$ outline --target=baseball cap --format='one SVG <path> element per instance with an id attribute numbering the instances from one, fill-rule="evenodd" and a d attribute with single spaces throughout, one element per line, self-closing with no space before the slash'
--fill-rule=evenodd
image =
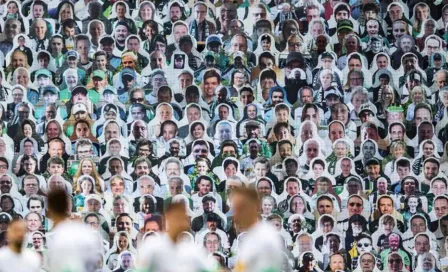
<path id="1" fill-rule="evenodd" d="M 0 215 L 0 222 L 5 223 L 9 223 L 12 219 L 12 217 L 8 214 L 5 212 L 1 212 Z"/>
<path id="2" fill-rule="evenodd" d="M 303 261 L 307 261 L 308 262 L 313 261 L 315 260 L 314 255 L 310 252 L 308 252 L 304 254 L 302 259 Z"/>
<path id="3" fill-rule="evenodd" d="M 386 110 L 388 112 L 393 113 L 397 113 L 404 112 L 404 110 L 402 106 L 400 105 L 393 105 L 389 106 Z"/>
<path id="4" fill-rule="evenodd" d="M 67 59 L 72 58 L 74 58 L 79 59 L 79 55 L 78 52 L 74 51 L 75 50 L 71 50 L 67 52 L 65 56 L 66 56 Z"/>
<path id="5" fill-rule="evenodd" d="M 245 126 L 246 128 L 251 127 L 260 127 L 260 126 L 259 122 L 254 120 L 251 120 L 247 122 Z"/>
<path id="6" fill-rule="evenodd" d="M 328 58 L 334 59 L 334 56 L 329 52 L 323 52 L 321 55 L 321 59 Z"/>
<path id="7" fill-rule="evenodd" d="M 111 92 L 109 93 L 117 94 L 116 90 L 111 86 L 108 86 L 104 88 L 103 93 L 104 94 L 106 92 Z"/>
<path id="8" fill-rule="evenodd" d="M 55 86 L 51 86 L 51 85 L 49 86 L 45 86 L 43 89 L 43 94 L 50 92 L 54 94 L 57 94 L 58 92 L 57 88 Z"/>
<path id="9" fill-rule="evenodd" d="M 359 114 L 360 116 L 363 112 L 368 111 L 369 111 L 375 115 L 376 115 L 377 111 L 376 110 L 371 104 L 367 103 L 366 104 L 362 104 L 360 108 Z"/>
<path id="10" fill-rule="evenodd" d="M 440 53 L 434 53 L 433 58 L 434 61 L 438 61 L 442 60 L 442 57 Z"/>
<path id="11" fill-rule="evenodd" d="M 41 76 L 50 77 L 51 77 L 51 72 L 47 69 L 40 69 L 36 71 L 36 73 L 35 77 L 37 78 Z"/>
<path id="12" fill-rule="evenodd" d="M 380 165 L 380 161 L 376 158 L 372 158 L 370 159 L 366 162 L 365 166 L 376 165 Z"/>
<path id="13" fill-rule="evenodd" d="M 105 72 L 100 70 L 95 70 L 93 73 L 92 78 L 96 78 L 95 77 L 102 79 L 100 80 L 104 80 L 105 76 Z"/>
<path id="14" fill-rule="evenodd" d="M 340 92 L 333 88 L 332 88 L 328 90 L 327 89 L 324 93 L 324 96 L 325 98 L 329 96 L 330 95 L 334 95 L 338 97 L 341 97 Z"/>
<path id="15" fill-rule="evenodd" d="M 349 19 L 345 19 L 338 21 L 337 26 L 337 32 L 338 32 L 345 29 L 350 31 L 354 31 L 353 24 Z"/>
<path id="16" fill-rule="evenodd" d="M 99 196 L 95 194 L 90 194 L 86 196 L 85 201 L 85 202 L 89 202 L 87 201 L 94 199 L 92 200 L 96 200 L 100 203 L 102 203 L 100 196 Z"/>
<path id="17" fill-rule="evenodd" d="M 215 59 L 215 53 L 213 51 L 209 51 L 205 54 L 204 58 L 207 59 L 205 58 L 210 58 Z"/>
<path id="18" fill-rule="evenodd" d="M 116 113 L 118 112 L 117 106 L 116 106 L 113 104 L 106 104 L 104 107 L 104 112 L 108 112 L 112 111 Z"/>
<path id="19" fill-rule="evenodd" d="M 129 70 L 124 69 L 121 75 L 123 81 L 124 80 L 133 80 L 134 78 L 134 77 L 133 73 Z"/>
<path id="20" fill-rule="evenodd" d="M 193 44 L 192 38 L 188 35 L 185 35 L 181 37 L 180 36 L 179 43 L 184 42 L 189 42 Z"/>
<path id="21" fill-rule="evenodd" d="M 100 44 L 110 44 L 114 43 L 114 41 L 113 37 L 109 36 L 103 36 L 100 40 Z"/>
<path id="22" fill-rule="evenodd" d="M 233 59 L 237 59 L 235 58 L 239 57 L 243 59 L 245 58 L 245 54 L 241 51 L 238 51 L 233 54 Z"/>
<path id="23" fill-rule="evenodd" d="M 299 52 L 290 52 L 287 57 L 286 64 L 287 66 L 290 62 L 294 61 L 298 61 L 302 63 L 304 62 L 304 60 L 303 55 Z"/>
<path id="24" fill-rule="evenodd" d="M 215 35 L 209 35 L 206 41 L 206 44 L 215 43 L 223 44 L 222 43 L 221 38 L 219 36 Z"/>
<path id="25" fill-rule="evenodd" d="M 88 92 L 86 88 L 82 86 L 78 86 L 76 87 L 72 90 L 71 95 L 74 96 L 75 94 L 82 93 L 86 95 L 88 94 Z"/>
<path id="26" fill-rule="evenodd" d="M 87 112 L 87 108 L 86 105 L 85 105 L 81 103 L 76 103 L 78 104 L 73 105 L 72 109 L 72 113 L 75 114 L 79 112 Z"/>

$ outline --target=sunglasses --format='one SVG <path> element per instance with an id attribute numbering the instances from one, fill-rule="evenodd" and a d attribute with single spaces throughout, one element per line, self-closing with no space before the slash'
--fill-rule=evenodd
<path id="1" fill-rule="evenodd" d="M 363 248 L 366 247 L 370 247 L 371 245 L 372 244 L 366 243 L 362 244 L 364 243 L 360 243 L 356 245 L 358 245 L 358 246 Z"/>
<path id="2" fill-rule="evenodd" d="M 355 207 L 354 206 L 358 207 L 358 208 L 362 206 L 362 205 L 363 204 L 357 203 L 351 202 L 353 203 L 349 203 L 350 208 L 351 207 Z"/>
<path id="3" fill-rule="evenodd" d="M 132 97 L 131 102 L 135 102 L 133 103 L 138 102 L 143 102 L 144 100 L 144 98 L 133 98 Z"/>

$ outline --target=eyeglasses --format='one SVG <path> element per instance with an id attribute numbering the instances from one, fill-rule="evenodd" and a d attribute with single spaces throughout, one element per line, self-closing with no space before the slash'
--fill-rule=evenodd
<path id="1" fill-rule="evenodd" d="M 0 165 L 0 169 L 7 169 L 8 168 L 7 165 Z"/>
<path id="2" fill-rule="evenodd" d="M 354 207 L 355 206 L 359 208 L 360 207 L 362 207 L 362 205 L 363 204 L 359 203 L 352 202 L 350 203 L 349 204 L 350 207 Z"/>

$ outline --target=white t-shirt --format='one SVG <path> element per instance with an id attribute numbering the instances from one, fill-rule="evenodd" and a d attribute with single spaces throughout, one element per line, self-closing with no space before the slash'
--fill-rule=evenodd
<path id="1" fill-rule="evenodd" d="M 35 272 L 33 271 L 40 272 L 41 262 L 40 258 L 38 254 L 28 249 L 24 249 L 20 255 L 12 251 L 7 247 L 0 249 L 0 272 L 14 271 L 15 272 Z"/>
<path id="2" fill-rule="evenodd" d="M 50 271 L 77 271 L 82 272 L 93 271 L 98 261 L 98 256 L 101 252 L 101 237 L 90 229 L 80 223 L 67 221 L 54 228 L 48 240 L 49 249 L 48 254 Z"/>
<path id="3" fill-rule="evenodd" d="M 282 266 L 283 254 L 283 248 L 280 236 L 271 226 L 263 223 L 257 223 L 254 227 L 249 230 L 246 237 L 244 237 L 244 241 L 238 251 L 236 267 L 235 266 L 236 271 L 260 272 L 279 271 Z"/>

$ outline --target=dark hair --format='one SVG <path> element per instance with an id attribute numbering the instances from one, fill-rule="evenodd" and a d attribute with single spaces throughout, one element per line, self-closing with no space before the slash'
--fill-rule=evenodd
<path id="1" fill-rule="evenodd" d="M 14 200 L 12 196 L 8 194 L 4 194 L 0 196 L 0 202 L 4 200 L 3 199 L 7 198 L 11 201 L 12 205 L 12 209 L 10 210 L 14 210 L 15 206 L 15 204 Z M 3 211 L 6 212 L 8 211 Z"/>
<path id="2" fill-rule="evenodd" d="M 98 221 L 102 221 L 100 220 L 100 216 L 96 213 L 90 213 L 88 214 L 84 217 L 83 221 L 86 222 L 86 220 L 90 217 L 94 217 L 98 219 Z"/>
<path id="3" fill-rule="evenodd" d="M 275 134 L 279 133 L 281 128 L 285 128 L 289 130 L 289 125 L 285 122 L 279 122 L 277 123 L 276 123 L 273 129 L 274 133 Z"/>
<path id="4" fill-rule="evenodd" d="M 195 182 L 195 191 L 199 191 L 199 184 L 202 180 L 206 180 L 210 182 L 211 185 L 213 185 L 214 184 L 212 179 L 210 177 L 203 175 L 202 175 L 198 177 L 197 178 Z M 211 191 L 213 192 L 213 186 L 211 186 Z"/>
<path id="5" fill-rule="evenodd" d="M 216 77 L 218 81 L 218 85 L 221 81 L 221 77 L 218 72 L 214 69 L 209 69 L 211 70 L 206 71 L 203 76 L 203 82 L 204 82 L 209 78 L 211 78 Z"/>
<path id="6" fill-rule="evenodd" d="M 224 165 L 223 166 L 225 170 L 229 165 L 233 164 L 236 167 L 234 168 L 238 168 L 239 164 L 238 166 L 239 163 L 235 160 L 231 159 L 226 160 L 224 161 Z"/>
<path id="7" fill-rule="evenodd" d="M 333 207 L 334 205 L 333 200 L 327 195 L 320 195 L 322 196 L 318 197 L 316 204 L 320 201 L 323 200 L 327 200 L 331 202 Z"/>
<path id="8" fill-rule="evenodd" d="M 236 153 L 238 149 L 236 143 L 234 141 L 230 140 L 225 140 L 225 141 L 221 143 L 221 152 L 224 148 L 225 147 L 230 146 L 234 148 Z"/>
<path id="9" fill-rule="evenodd" d="M 197 122 L 193 122 L 190 126 L 190 131 L 191 135 L 193 131 L 197 126 L 201 126 L 204 131 L 206 129 L 203 123 L 198 121 Z"/>
<path id="10" fill-rule="evenodd" d="M 377 4 L 372 2 L 368 2 L 370 3 L 363 4 L 362 7 L 362 12 L 364 13 L 368 11 L 375 11 L 373 12 L 377 13 L 379 12 L 379 8 Z"/>
<path id="11" fill-rule="evenodd" d="M 31 155 L 32 156 L 24 154 L 21 159 L 20 164 L 21 164 L 19 172 L 17 175 L 18 176 L 22 176 L 26 174 L 26 172 L 24 166 L 24 162 L 29 160 L 33 160 L 36 163 L 35 172 L 33 173 L 38 174 L 39 174 L 39 164 L 37 158 Z"/>
<path id="12" fill-rule="evenodd" d="M 430 113 L 432 117 L 432 111 L 430 105 L 429 105 L 426 103 L 419 103 L 415 106 L 414 111 L 414 116 L 415 114 L 417 111 L 417 110 L 422 109 L 427 109 Z"/>
<path id="13" fill-rule="evenodd" d="M 151 52 L 155 51 L 155 47 L 157 41 L 158 42 L 165 44 L 165 46 L 167 46 L 167 42 L 166 38 L 159 34 L 158 34 L 154 36 L 151 42 L 151 47 L 149 51 Z"/>
<path id="14" fill-rule="evenodd" d="M 368 231 L 367 228 L 368 223 L 364 216 L 357 214 L 353 214 L 349 219 L 347 232 L 349 233 L 353 233 L 352 226 L 351 228 L 352 223 L 359 222 L 362 227 L 362 231 Z M 357 238 L 356 240 L 358 241 L 362 238 Z M 368 237 L 363 237 L 363 238 L 367 238 Z M 371 238 L 370 239 L 371 241 Z"/>
<path id="15" fill-rule="evenodd" d="M 265 79 L 273 79 L 275 82 L 277 78 L 276 72 L 271 69 L 267 69 L 263 70 L 260 74 L 260 81 L 264 80 Z M 260 56 L 261 58 L 261 55 Z"/>
<path id="16" fill-rule="evenodd" d="M 429 162 L 432 163 L 438 164 L 437 165 L 439 168 L 440 166 L 440 162 L 435 158 L 429 157 L 431 158 L 427 158 L 424 162 L 423 165 L 424 165 Z"/>
<path id="17" fill-rule="evenodd" d="M 160 135 L 159 133 L 158 137 L 163 136 L 163 130 L 166 125 L 172 125 L 176 128 L 175 129 L 176 134 L 178 130 L 178 127 L 176 123 L 174 121 L 170 120 L 168 120 L 164 121 L 161 125 L 160 130 Z"/>
<path id="18" fill-rule="evenodd" d="M 116 6 L 122 6 L 126 8 L 127 8 L 127 5 L 124 4 L 124 2 L 117 2 Z"/>
<path id="19" fill-rule="evenodd" d="M 146 20 L 143 24 L 140 30 L 139 35 L 142 40 L 144 40 L 146 39 L 145 36 L 144 32 L 143 32 L 147 25 L 151 27 L 151 29 L 155 30 L 156 33 L 154 34 L 158 35 L 159 33 L 158 29 L 158 25 L 156 21 L 149 19 L 151 20 Z"/>
<path id="20" fill-rule="evenodd" d="M 160 215 L 156 214 L 152 214 L 149 218 L 145 219 L 144 224 L 144 226 L 151 222 L 156 222 L 158 225 L 160 230 L 162 231 L 164 228 L 163 221 L 163 217 Z"/>
<path id="21" fill-rule="evenodd" d="M 307 103 L 303 106 L 302 111 L 301 122 L 305 121 L 305 114 L 304 114 L 308 109 L 313 108 L 316 112 L 317 113 L 319 112 L 318 108 L 316 104 L 308 103 Z"/>
<path id="22" fill-rule="evenodd" d="M 100 50 L 96 52 L 95 51 L 94 57 L 95 59 L 100 56 L 104 56 L 107 57 L 107 53 L 105 51 L 101 50 Z"/>
<path id="23" fill-rule="evenodd" d="M 281 104 L 276 105 L 274 110 L 276 111 L 274 112 L 279 112 L 281 110 L 287 110 L 288 112 L 290 111 L 290 107 L 289 107 L 285 104 L 281 103 Z"/>
<path id="24" fill-rule="evenodd" d="M 70 204 L 68 200 L 69 196 L 65 190 L 61 188 L 54 188 L 48 192 L 47 198 L 48 210 L 52 215 L 62 216 L 65 217 L 69 214 L 66 213 L 70 210 Z"/>
<path id="25" fill-rule="evenodd" d="M 335 222 L 334 218 L 329 215 L 325 214 L 321 216 L 320 223 L 323 223 L 328 222 L 332 224 L 332 228 L 333 226 L 334 228 Z"/>
<path id="26" fill-rule="evenodd" d="M 140 147 L 143 146 L 149 145 L 152 152 L 152 150 L 153 146 L 151 141 L 147 139 L 140 139 L 139 141 L 138 139 L 136 146 L 136 150 L 139 150 Z"/>
<path id="27" fill-rule="evenodd" d="M 315 167 L 313 166 L 317 164 L 320 165 L 324 168 L 325 168 L 325 164 L 323 160 L 321 159 L 316 159 L 313 163 L 312 167 Z"/>
<path id="28" fill-rule="evenodd" d="M 68 27 L 69 28 L 75 28 L 76 25 L 76 21 L 73 19 L 70 18 L 65 20 L 62 23 L 62 29 L 64 29 Z"/>
<path id="29" fill-rule="evenodd" d="M 32 129 L 32 134 L 35 134 L 35 129 L 36 129 L 35 125 L 36 126 L 34 122 L 28 119 L 27 119 L 23 121 L 21 125 L 22 133 L 24 129 L 25 124 L 26 125 L 30 125 Z"/>
<path id="30" fill-rule="evenodd" d="M 169 86 L 165 85 L 164 86 L 160 86 L 158 90 L 157 89 L 157 94 L 163 94 L 161 93 L 165 94 L 166 93 L 170 94 L 171 97 L 172 95 L 172 90 Z"/>
<path id="31" fill-rule="evenodd" d="M 27 202 L 27 206 L 28 210 L 30 207 L 30 203 L 32 200 L 35 201 L 40 201 L 42 208 L 44 208 L 44 200 L 42 196 L 36 195 L 34 195 L 30 197 Z"/>

